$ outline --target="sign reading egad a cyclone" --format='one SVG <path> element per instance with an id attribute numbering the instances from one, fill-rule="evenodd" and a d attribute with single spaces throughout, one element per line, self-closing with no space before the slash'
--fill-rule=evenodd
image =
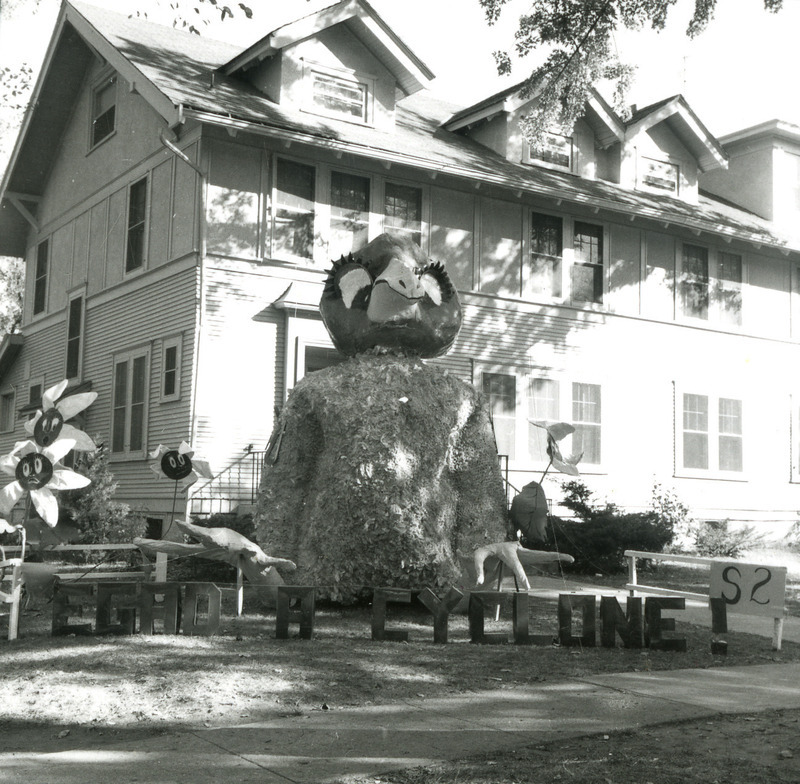
<path id="1" fill-rule="evenodd" d="M 784 614 L 787 567 L 760 565 L 722 561 L 713 563 L 711 567 L 709 594 L 711 598 L 723 598 L 729 612 L 766 616 L 776 618 Z"/>

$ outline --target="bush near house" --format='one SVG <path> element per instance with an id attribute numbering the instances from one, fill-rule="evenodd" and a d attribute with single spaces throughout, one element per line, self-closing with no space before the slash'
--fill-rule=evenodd
<path id="1" fill-rule="evenodd" d="M 731 528 L 729 520 L 709 520 L 696 523 L 693 532 L 695 554 L 706 557 L 719 557 L 738 558 L 747 550 L 759 545 L 763 539 L 751 525 L 738 528 Z"/>
<path id="2" fill-rule="evenodd" d="M 78 533 L 71 538 L 74 543 L 87 544 L 126 543 L 138 536 L 144 536 L 146 526 L 143 518 L 131 510 L 128 504 L 114 500 L 117 484 L 109 465 L 109 449 L 101 444 L 94 453 L 86 452 L 76 453 L 74 470 L 89 477 L 92 481 L 87 487 L 59 493 L 59 526 L 76 528 Z"/>
<path id="3" fill-rule="evenodd" d="M 652 509 L 642 513 L 624 513 L 613 503 L 596 504 L 592 493 L 580 480 L 566 482 L 563 486 L 565 494 L 562 504 L 576 514 L 576 520 L 566 520 L 553 516 L 550 522 L 550 547 L 573 556 L 576 560 L 569 569 L 581 573 L 620 573 L 627 567 L 623 551 L 630 549 L 652 552 L 661 552 L 673 541 L 675 519 L 655 502 Z"/>

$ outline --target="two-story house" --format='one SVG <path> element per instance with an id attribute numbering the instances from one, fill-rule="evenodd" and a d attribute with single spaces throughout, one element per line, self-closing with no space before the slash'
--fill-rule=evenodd
<path id="1" fill-rule="evenodd" d="M 580 468 L 591 488 L 632 509 L 646 506 L 654 480 L 674 488 L 699 518 L 792 524 L 800 507 L 800 382 L 794 370 L 800 359 L 800 242 L 783 231 L 800 210 L 797 171 L 789 177 L 773 147 L 800 142 L 798 128 L 757 138 L 764 155 L 754 166 L 741 150 L 755 139 L 715 140 L 680 95 L 638 110 L 625 122 L 596 94 L 570 136 L 551 134 L 542 150 L 529 149 L 517 124 L 530 105 L 514 87 L 467 108 L 449 105 L 429 89 L 433 73 L 363 0 L 343 0 L 271 30 L 246 50 L 77 3 L 65 3 L 8 170 L 0 186 L 0 253 L 27 258 L 24 328 L 0 347 L 0 451 L 11 447 L 43 389 L 67 376 L 72 388 L 99 392 L 82 425 L 110 446 L 119 497 L 141 510 L 155 525 L 170 514 L 172 490 L 148 470 L 147 451 L 187 439 L 220 475 L 210 489 L 221 499 L 234 495 L 241 475 L 226 468 L 269 441 L 275 410 L 302 376 L 339 359 L 319 318 L 318 303 L 328 264 L 386 230 L 407 233 L 433 258 L 445 262 L 464 302 L 465 324 L 452 352 L 436 362 L 482 389 L 491 403 L 498 446 L 516 488 L 539 475 L 546 465 L 542 432 L 528 420 L 569 420 L 578 429 L 565 449 L 584 452 Z M 548 480 L 550 497 L 558 497 L 556 476 Z"/>

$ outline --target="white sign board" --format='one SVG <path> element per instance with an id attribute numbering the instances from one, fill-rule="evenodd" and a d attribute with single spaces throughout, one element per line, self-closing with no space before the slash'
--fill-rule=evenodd
<path id="1" fill-rule="evenodd" d="M 728 612 L 766 616 L 776 618 L 783 616 L 787 567 L 746 564 L 738 562 L 716 562 L 711 565 L 709 596 L 713 598 L 724 598 Z"/>

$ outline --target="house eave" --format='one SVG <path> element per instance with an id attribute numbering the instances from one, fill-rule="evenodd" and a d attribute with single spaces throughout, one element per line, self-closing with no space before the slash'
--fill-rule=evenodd
<path id="1" fill-rule="evenodd" d="M 612 194 L 602 196 L 592 193 L 565 194 L 560 187 L 532 181 L 522 176 L 511 177 L 495 171 L 478 170 L 465 166 L 415 155 L 363 145 L 323 136 L 304 131 L 241 120 L 187 108 L 186 116 L 200 123 L 269 137 L 280 141 L 311 145 L 337 153 L 345 153 L 389 164 L 404 165 L 422 170 L 434 175 L 451 175 L 470 181 L 477 186 L 492 185 L 590 208 L 595 211 L 604 210 L 634 218 L 639 218 L 681 227 L 694 231 L 708 232 L 727 239 L 735 239 L 761 247 L 770 247 L 783 252 L 800 252 L 800 245 L 792 248 L 785 239 L 745 229 L 716 226 L 711 219 L 693 218 L 674 213 L 666 215 L 662 210 L 642 205 L 634 207 L 624 204 Z"/>

